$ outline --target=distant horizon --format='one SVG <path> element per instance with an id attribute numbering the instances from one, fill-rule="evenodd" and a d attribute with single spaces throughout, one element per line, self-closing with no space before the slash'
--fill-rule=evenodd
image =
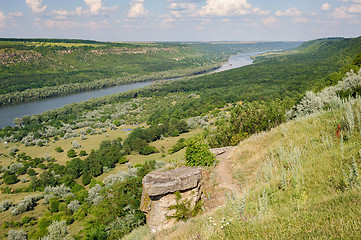
<path id="1" fill-rule="evenodd" d="M 333 39 L 335 38 L 346 39 L 350 37 L 333 36 L 329 37 L 325 37 L 313 39 L 303 40 L 205 40 L 201 41 L 189 40 L 173 40 L 169 41 L 157 40 L 150 40 L 146 41 L 138 40 L 120 41 L 102 40 L 93 39 L 75 38 L 64 38 L 42 37 L 4 37 L 0 36 L 0 41 L 3 41 L 7 39 L 22 40 L 44 40 L 42 39 L 49 40 L 68 40 L 85 41 L 89 41 L 109 43 L 160 43 L 164 42 L 171 43 L 216 43 L 221 44 L 226 43 L 224 44 L 230 43 L 234 44 L 235 43 L 249 43 L 272 42 L 305 42 L 320 39 Z M 358 37 L 351 37 L 349 38 L 354 38 L 361 37 L 361 36 L 356 36 Z"/>
<path id="2" fill-rule="evenodd" d="M 146 42 L 151 41 L 164 42 L 245 41 L 305 41 L 336 36 L 348 38 L 353 38 L 361 35 L 361 0 L 307 0 L 301 1 L 279 0 L 272 1 L 252 0 L 120 0 L 66 0 L 62 1 L 48 0 L 16 0 L 6 1 L 0 2 L 0 37 L 19 38 L 93 39 L 100 41 L 125 42 Z"/>

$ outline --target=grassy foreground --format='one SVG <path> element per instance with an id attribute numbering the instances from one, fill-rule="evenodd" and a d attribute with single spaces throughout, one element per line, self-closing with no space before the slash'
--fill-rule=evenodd
<path id="1" fill-rule="evenodd" d="M 304 239 L 359 239 L 361 235 L 360 179 L 358 174 L 360 162 L 361 121 L 355 117 L 360 115 L 361 102 L 359 98 L 351 103 L 353 111 L 353 121 L 346 115 L 351 113 L 345 109 L 348 103 L 343 103 L 340 109 L 316 114 L 288 122 L 270 131 L 255 135 L 240 143 L 232 156 L 234 168 L 234 179 L 243 189 L 242 194 L 235 193 L 230 197 L 227 205 L 181 224 L 152 236 L 144 227 L 132 233 L 126 239 Z M 338 125 L 341 130 L 337 136 Z"/>

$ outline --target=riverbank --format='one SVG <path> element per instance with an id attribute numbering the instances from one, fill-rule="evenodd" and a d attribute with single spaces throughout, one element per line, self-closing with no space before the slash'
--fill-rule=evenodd
<path id="1" fill-rule="evenodd" d="M 69 104 L 88 100 L 92 98 L 96 98 L 122 92 L 147 86 L 151 84 L 156 80 L 161 80 L 163 81 L 176 79 L 174 77 L 169 79 L 153 79 L 152 81 L 148 81 L 126 84 L 107 88 L 95 89 L 91 91 L 82 92 L 60 96 L 23 103 L 5 106 L 0 108 L 0 114 L 2 117 L 0 120 L 0 128 L 8 126 L 12 126 L 15 118 L 20 118 L 26 115 L 31 115 L 38 114 L 58 108 L 62 107 Z M 250 57 L 258 54 L 260 52 L 251 52 L 249 53 L 241 53 L 230 57 L 229 60 L 216 70 L 208 72 L 208 74 L 229 70 L 233 68 L 237 68 L 251 64 L 253 61 Z M 206 73 L 204 71 L 198 75 Z"/>

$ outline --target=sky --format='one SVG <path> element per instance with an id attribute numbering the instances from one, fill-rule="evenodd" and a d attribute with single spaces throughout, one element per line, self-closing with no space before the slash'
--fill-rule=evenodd
<path id="1" fill-rule="evenodd" d="M 361 0 L 0 0 L 0 37 L 31 38 L 62 38 L 85 39 L 104 41 L 303 41 L 327 37 L 357 37 L 361 35 Z"/>

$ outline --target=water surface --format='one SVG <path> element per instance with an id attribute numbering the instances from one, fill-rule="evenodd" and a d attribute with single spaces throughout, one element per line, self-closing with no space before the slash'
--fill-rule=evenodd
<path id="1" fill-rule="evenodd" d="M 18 117 L 22 117 L 26 115 L 30 115 L 39 114 L 51 110 L 62 107 L 68 104 L 84 101 L 94 98 L 100 97 L 126 91 L 143 87 L 148 86 L 154 82 L 141 82 L 139 83 L 134 83 L 117 86 L 90 91 L 77 93 L 56 97 L 36 100 L 31 102 L 5 106 L 0 108 L 0 128 L 13 125 L 13 120 Z M 250 57 L 258 54 L 258 52 L 252 52 L 250 53 L 245 53 L 234 55 L 229 58 L 228 62 L 224 64 L 219 68 L 209 73 L 209 74 L 219 72 L 252 64 L 253 61 Z"/>

